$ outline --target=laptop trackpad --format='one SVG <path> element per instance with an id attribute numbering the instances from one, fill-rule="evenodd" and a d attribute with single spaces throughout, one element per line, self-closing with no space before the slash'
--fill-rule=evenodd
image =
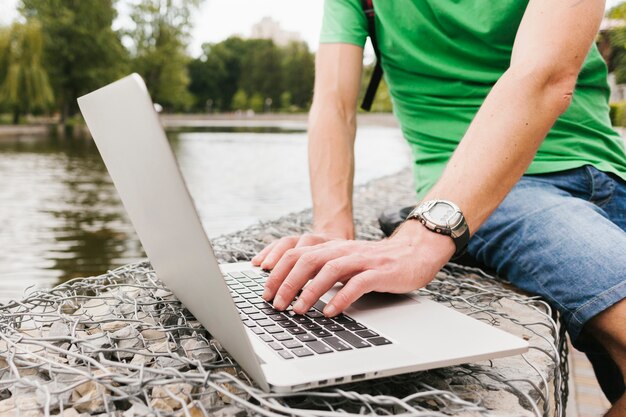
<path id="1" fill-rule="evenodd" d="M 396 294 L 376 292 L 372 292 L 364 295 L 349 307 L 358 311 L 368 311 L 378 309 L 384 309 L 392 307 L 397 307 L 405 305 L 411 305 L 419 302 L 403 294 Z M 327 302 L 342 288 L 342 284 L 337 284 L 332 288 L 322 297 L 323 301 Z"/>

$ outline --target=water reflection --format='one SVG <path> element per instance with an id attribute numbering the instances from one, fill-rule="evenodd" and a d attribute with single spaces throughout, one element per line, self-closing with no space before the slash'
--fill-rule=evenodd
<path id="1" fill-rule="evenodd" d="M 90 139 L 60 139 L 51 134 L 47 137 L 24 136 L 0 139 L 0 301 L 19 296 L 28 285 L 47 286 L 75 277 L 97 275 L 111 268 L 142 259 L 144 254 L 95 146 Z M 266 220 L 310 206 L 306 157 L 306 134 L 298 128 L 280 129 L 276 127 L 219 127 L 173 128 L 168 135 L 207 232 L 212 236 L 239 230 L 261 219 Z M 395 172 L 408 164 L 408 153 L 397 129 L 367 128 L 358 133 L 356 183 Z"/>

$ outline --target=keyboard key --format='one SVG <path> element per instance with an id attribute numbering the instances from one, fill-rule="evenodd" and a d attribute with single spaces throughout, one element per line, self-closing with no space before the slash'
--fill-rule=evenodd
<path id="1" fill-rule="evenodd" d="M 304 329 L 297 327 L 292 327 L 285 329 L 290 333 L 296 335 L 306 333 Z"/>
<path id="2" fill-rule="evenodd" d="M 364 340 L 360 338 L 354 334 L 348 331 L 340 331 L 335 333 L 335 335 L 340 337 L 351 345 L 357 348 L 361 348 L 370 347 L 371 345 Z"/>
<path id="3" fill-rule="evenodd" d="M 259 310 L 265 314 L 269 315 L 281 313 L 282 312 L 273 308 L 265 307 L 263 308 L 259 308 L 261 309 Z"/>
<path id="4" fill-rule="evenodd" d="M 284 348 L 278 343 L 276 342 L 271 342 L 267 344 L 271 347 L 275 350 L 280 350 Z"/>
<path id="5" fill-rule="evenodd" d="M 255 313 L 249 314 L 248 317 L 253 320 L 261 320 L 266 318 L 267 316 L 266 317 L 263 313 L 257 312 Z"/>
<path id="6" fill-rule="evenodd" d="M 373 338 L 367 339 L 370 343 L 376 346 L 383 345 L 391 344 L 392 342 L 387 339 L 383 337 L 375 337 Z"/>
<path id="7" fill-rule="evenodd" d="M 264 334 L 264 329 L 257 326 L 256 327 L 252 327 L 251 329 L 255 334 L 259 335 Z"/>
<path id="8" fill-rule="evenodd" d="M 368 330 L 364 330 L 356 331 L 355 334 L 363 338 L 369 338 L 379 336 L 376 332 L 373 332 L 372 330 L 366 329 Z"/>
<path id="9" fill-rule="evenodd" d="M 281 350 L 277 352 L 279 355 L 286 359 L 293 359 L 294 356 L 286 350 Z"/>
<path id="10" fill-rule="evenodd" d="M 297 340 L 291 339 L 293 340 L 288 340 L 283 342 L 282 344 L 287 348 L 292 349 L 302 347 L 302 344 Z"/>
<path id="11" fill-rule="evenodd" d="M 331 332 L 335 332 L 344 330 L 344 327 L 336 323 L 332 323 L 330 324 L 325 326 L 325 329 L 331 331 Z"/>
<path id="12" fill-rule="evenodd" d="M 246 294 L 250 294 L 251 292 L 250 290 L 242 286 L 242 288 L 236 290 L 237 294 L 241 295 Z"/>
<path id="13" fill-rule="evenodd" d="M 230 272 L 227 274 L 231 277 L 237 279 L 246 277 L 239 271 L 233 271 L 235 272 Z"/>
<path id="14" fill-rule="evenodd" d="M 317 339 L 311 335 L 307 333 L 303 334 L 301 334 L 296 336 L 300 341 L 305 342 L 316 341 Z"/>
<path id="15" fill-rule="evenodd" d="M 316 341 L 312 342 L 306 343 L 306 346 L 313 350 L 314 352 L 318 354 L 322 354 L 329 353 L 333 351 L 330 347 L 320 341 Z"/>
<path id="16" fill-rule="evenodd" d="M 361 330 L 365 330 L 366 328 L 366 327 L 359 323 L 353 322 L 351 323 L 342 324 L 346 329 L 354 331 Z"/>
<path id="17" fill-rule="evenodd" d="M 298 348 L 291 350 L 292 353 L 299 357 L 301 357 L 312 356 L 313 354 L 310 350 L 304 347 L 300 347 L 302 348 Z"/>
<path id="18" fill-rule="evenodd" d="M 309 310 L 305 315 L 308 317 L 312 318 L 316 318 L 323 317 L 323 314 L 320 312 L 316 310 L 312 309 L 313 310 Z"/>
<path id="19" fill-rule="evenodd" d="M 353 349 L 347 343 L 340 339 L 334 336 L 330 337 L 328 337 L 323 339 L 323 341 L 337 351 L 343 351 Z"/>
<path id="20" fill-rule="evenodd" d="M 251 307 L 244 307 L 240 309 L 243 313 L 248 314 L 254 313 L 258 311 L 255 307 L 249 306 Z"/>
<path id="21" fill-rule="evenodd" d="M 293 337 L 289 334 L 284 332 L 280 332 L 273 335 L 275 339 L 279 341 L 283 341 L 293 339 Z"/>
<path id="22" fill-rule="evenodd" d="M 310 330 L 316 330 L 321 329 L 321 327 L 315 323 L 311 322 L 312 323 L 305 323 L 300 325 L 305 329 Z"/>
<path id="23" fill-rule="evenodd" d="M 270 327 L 265 327 L 265 331 L 271 334 L 273 334 L 283 332 L 283 330 L 281 327 L 277 326 L 268 326 Z"/>
<path id="24" fill-rule="evenodd" d="M 270 335 L 264 334 L 262 335 L 260 335 L 261 340 L 263 340 L 265 342 L 272 342 L 273 340 L 273 339 Z"/>
<path id="25" fill-rule="evenodd" d="M 245 300 L 241 299 L 239 301 L 235 301 L 235 305 L 239 308 L 251 307 L 249 303 Z"/>
<path id="26" fill-rule="evenodd" d="M 269 315 L 269 317 L 271 320 L 278 321 L 284 321 L 289 319 L 286 317 L 281 313 L 279 314 L 275 314 Z"/>
<path id="27" fill-rule="evenodd" d="M 288 328 L 293 327 L 297 327 L 297 324 L 289 320 L 284 320 L 286 321 L 281 321 L 277 322 L 281 327 Z"/>
<path id="28" fill-rule="evenodd" d="M 292 317 L 292 320 L 298 323 L 302 324 L 307 323 L 311 323 L 311 321 L 308 317 L 301 315 L 296 315 Z"/>
<path id="29" fill-rule="evenodd" d="M 270 326 L 274 326 L 275 324 L 275 322 L 269 319 L 261 319 L 263 320 L 258 320 L 257 323 L 260 326 L 265 327 Z"/>
<path id="30" fill-rule="evenodd" d="M 255 327 L 256 325 L 254 321 L 252 320 L 243 320 L 243 323 L 248 327 Z"/>
<path id="31" fill-rule="evenodd" d="M 250 278 L 255 278 L 260 277 L 260 275 L 257 271 L 251 270 L 246 270 L 241 272 L 247 277 Z"/>
<path id="32" fill-rule="evenodd" d="M 312 330 L 311 331 L 315 336 L 320 337 L 322 338 L 331 336 L 331 333 L 324 329 L 320 329 L 322 328 L 318 329 Z"/>
<path id="33" fill-rule="evenodd" d="M 330 318 L 324 317 L 320 317 L 314 319 L 315 322 L 321 325 L 325 325 L 332 324 L 333 322 Z"/>
<path id="34" fill-rule="evenodd" d="M 355 320 L 349 317 L 342 314 L 339 315 L 332 318 L 335 322 L 342 324 L 354 323 L 356 321 Z"/>
<path id="35" fill-rule="evenodd" d="M 248 302 L 255 306 L 257 306 L 257 308 L 261 308 L 260 306 L 264 305 L 265 303 L 265 301 L 261 299 L 255 300 L 256 299 L 252 299 L 247 301 Z"/>
<path id="36" fill-rule="evenodd" d="M 245 299 L 255 299 L 259 297 L 257 294 L 251 292 L 247 294 L 241 294 L 241 296 Z"/>

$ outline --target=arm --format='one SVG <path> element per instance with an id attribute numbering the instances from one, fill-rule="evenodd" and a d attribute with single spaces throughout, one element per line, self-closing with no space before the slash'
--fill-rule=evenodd
<path id="1" fill-rule="evenodd" d="M 527 169 L 548 132 L 556 120 L 567 108 L 571 101 L 578 74 L 597 33 L 604 11 L 604 0 L 560 0 L 556 1 L 530 0 L 515 39 L 510 66 L 490 92 L 449 162 L 441 178 L 424 200 L 441 198 L 453 201 L 461 207 L 471 231 L 476 231 L 501 202 Z"/>
<path id="2" fill-rule="evenodd" d="M 321 44 L 316 59 L 316 72 L 313 102 L 309 117 L 309 163 L 314 219 L 313 231 L 347 239 L 354 239 L 354 228 L 352 214 L 352 200 L 354 169 L 354 144 L 356 129 L 356 109 L 362 69 L 363 48 L 348 44 Z"/>
<path id="3" fill-rule="evenodd" d="M 504 198 L 528 167 L 545 136 L 558 117 L 569 105 L 578 74 L 595 36 L 604 11 L 604 0 L 530 0 L 516 36 L 510 67 L 492 89 L 448 164 L 441 178 L 425 198 L 451 199 L 461 207 L 472 231 L 477 230 Z M 378 242 L 343 241 L 326 243 L 315 248 L 296 248 L 287 252 L 276 266 L 266 284 L 266 299 L 274 298 L 275 308 L 284 309 L 300 288 L 304 288 L 293 310 L 299 313 L 305 312 L 323 294 L 337 282 L 344 282 L 344 286 L 329 302 L 324 312 L 328 317 L 339 313 L 365 293 L 373 291 L 402 293 L 427 285 L 455 251 L 451 239 L 428 231 L 416 220 L 403 224 L 392 238 Z"/>
<path id="4" fill-rule="evenodd" d="M 313 102 L 309 117 L 309 164 L 314 216 L 313 233 L 300 236 L 288 236 L 272 243 L 253 258 L 252 263 L 266 269 L 272 269 L 287 250 L 295 247 L 312 246 L 333 239 L 354 239 L 354 228 L 352 214 L 352 201 L 354 166 L 354 144 L 356 128 L 356 108 L 361 78 L 363 49 L 353 44 L 321 44 L 316 57 L 316 71 Z"/>

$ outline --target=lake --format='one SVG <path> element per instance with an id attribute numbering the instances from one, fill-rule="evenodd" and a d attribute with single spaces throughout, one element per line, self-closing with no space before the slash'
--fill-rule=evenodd
<path id="1" fill-rule="evenodd" d="M 145 255 L 124 210 L 93 141 L 85 139 L 61 139 L 46 135 L 32 136 L 0 137 L 0 257 L 0 301 L 21 296 L 28 286 L 47 287 L 71 278 L 98 275 L 118 266 L 143 259 Z M 168 130 L 168 136 L 207 233 L 212 237 L 240 230 L 260 220 L 267 220 L 310 207 L 306 133 L 303 126 L 296 124 L 266 123 L 256 126 L 249 124 L 237 126 L 231 120 L 228 125 L 179 127 Z M 372 179 L 397 172 L 410 165 L 410 153 L 398 128 L 365 126 L 357 132 L 355 182 L 360 185 Z"/>

